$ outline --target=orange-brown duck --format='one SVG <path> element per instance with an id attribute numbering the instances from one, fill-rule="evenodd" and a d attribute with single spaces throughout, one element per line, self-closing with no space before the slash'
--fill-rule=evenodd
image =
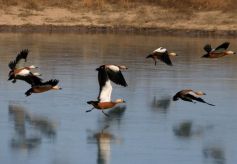
<path id="1" fill-rule="evenodd" d="M 158 59 L 168 65 L 171 66 L 173 65 L 171 61 L 169 56 L 177 56 L 177 54 L 173 52 L 169 53 L 166 48 L 160 47 L 159 48 L 155 50 L 145 58 L 152 58 L 154 61 L 156 66 L 157 62 Z"/>
<path id="2" fill-rule="evenodd" d="M 52 79 L 48 81 L 44 82 L 42 82 L 42 79 L 37 77 L 38 76 L 31 75 L 27 75 L 29 76 L 21 76 L 21 80 L 23 80 L 31 85 L 31 88 L 26 92 L 25 93 L 26 96 L 30 96 L 33 93 L 40 93 L 45 92 L 51 90 L 61 90 L 62 88 L 57 85 L 59 81 L 60 80 L 54 79 Z"/>
<path id="3" fill-rule="evenodd" d="M 25 66 L 26 60 L 27 62 L 27 58 L 29 51 L 26 49 L 25 49 L 21 51 L 17 56 L 15 60 L 10 62 L 9 65 L 8 65 L 11 70 L 10 69 L 9 75 L 9 79 L 7 80 L 14 80 L 11 82 L 15 83 L 19 76 L 26 76 L 31 74 L 31 75 L 40 76 L 40 74 L 38 73 L 32 73 L 31 70 L 32 69 L 37 68 L 37 67 L 33 65 L 29 66 Z"/>
<path id="4" fill-rule="evenodd" d="M 179 98 L 185 101 L 196 103 L 197 102 L 192 101 L 194 100 L 200 102 L 205 103 L 212 106 L 216 106 L 215 105 L 208 103 L 201 98 L 201 96 L 206 95 L 204 92 L 200 91 L 194 91 L 190 89 L 185 89 L 183 90 L 182 90 L 176 93 L 173 97 L 173 101 L 177 101 Z"/>
<path id="5" fill-rule="evenodd" d="M 218 46 L 217 48 L 213 49 L 212 48 L 210 44 L 205 45 L 204 48 L 204 50 L 208 53 L 204 55 L 201 57 L 206 58 L 217 58 L 222 57 L 227 55 L 236 54 L 234 51 L 227 50 L 227 47 L 228 49 L 230 43 L 228 42 L 224 42 L 224 43 Z"/>
<path id="6" fill-rule="evenodd" d="M 126 87 L 127 85 L 127 84 L 122 74 L 120 69 L 122 69 L 127 68 L 125 66 L 122 68 L 120 67 L 122 66 L 110 65 L 103 65 L 96 69 L 98 72 L 98 80 L 100 88 L 98 99 L 97 101 L 88 101 L 87 103 L 93 106 L 94 107 L 90 110 L 85 111 L 88 112 L 92 111 L 95 108 L 102 111 L 107 117 L 109 115 L 103 112 L 103 110 L 112 108 L 113 107 L 117 104 L 126 102 L 122 99 L 117 99 L 114 101 L 111 100 L 112 87 L 111 82 L 112 81 L 117 84 Z"/>

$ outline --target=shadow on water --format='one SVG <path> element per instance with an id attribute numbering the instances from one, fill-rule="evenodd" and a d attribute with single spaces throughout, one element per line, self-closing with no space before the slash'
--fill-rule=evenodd
<path id="1" fill-rule="evenodd" d="M 154 111 L 162 112 L 163 113 L 167 113 L 169 109 L 171 102 L 171 97 L 169 96 L 162 97 L 161 99 L 157 99 L 155 95 L 154 98 L 151 104 L 151 105 L 152 108 L 150 108 Z"/>
<path id="2" fill-rule="evenodd" d="M 110 117 L 104 117 L 104 121 L 106 125 L 110 125 L 109 124 L 111 125 L 111 123 L 115 123 L 119 125 L 120 125 L 123 117 L 126 110 L 126 106 L 118 106 L 112 109 L 108 112 L 109 116 Z"/>
<path id="3" fill-rule="evenodd" d="M 211 125 L 205 127 L 197 125 L 195 125 L 192 121 L 188 120 L 184 121 L 183 121 L 177 125 L 173 127 L 173 131 L 175 136 L 182 138 L 190 138 L 190 137 L 203 135 L 203 133 L 207 130 L 209 130 L 213 128 L 213 126 Z"/>
<path id="4" fill-rule="evenodd" d="M 52 138 L 54 139 L 56 135 L 56 125 L 52 121 L 45 117 L 36 115 L 30 113 L 23 107 L 19 105 L 10 103 L 9 106 L 9 116 L 11 121 L 13 121 L 14 125 L 14 135 L 10 142 L 11 149 L 12 148 L 16 150 L 23 150 L 21 149 L 28 150 L 32 150 L 40 145 L 42 140 L 42 136 L 46 136 L 48 138 Z M 38 133 L 40 132 L 41 134 Z"/>
<path id="5" fill-rule="evenodd" d="M 206 146 L 203 150 L 203 155 L 206 163 L 222 164 L 225 164 L 226 163 L 225 158 L 225 152 L 223 147 L 219 145 L 213 145 L 209 146 Z"/>

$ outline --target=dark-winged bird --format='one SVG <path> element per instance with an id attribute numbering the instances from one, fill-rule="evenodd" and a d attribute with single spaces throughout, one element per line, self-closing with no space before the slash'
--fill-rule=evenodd
<path id="1" fill-rule="evenodd" d="M 10 69 L 11 69 L 9 73 L 9 77 L 8 80 L 14 80 L 11 82 L 15 83 L 19 76 L 26 76 L 31 74 L 35 75 L 36 76 L 40 76 L 40 74 L 38 73 L 32 73 L 31 70 L 31 69 L 38 68 L 33 65 L 29 66 L 25 66 L 27 59 L 27 58 L 29 51 L 26 49 L 25 49 L 21 51 L 17 56 L 15 60 L 10 62 L 8 65 Z"/>
<path id="2" fill-rule="evenodd" d="M 57 85 L 59 81 L 60 80 L 54 79 L 44 82 L 42 82 L 42 79 L 41 79 L 36 76 L 32 75 L 27 75 L 29 76 L 21 76 L 21 80 L 23 80 L 30 84 L 31 86 L 31 88 L 26 92 L 25 93 L 26 96 L 30 96 L 33 93 L 40 93 L 45 92 L 51 90 L 59 90 L 62 88 Z"/>
<path id="3" fill-rule="evenodd" d="M 168 52 L 166 48 L 161 47 L 155 50 L 145 58 L 152 58 L 154 61 L 156 66 L 157 62 L 158 59 L 168 65 L 171 66 L 173 65 L 171 61 L 169 56 L 177 56 L 177 54 L 173 52 L 169 53 Z"/>
<path id="4" fill-rule="evenodd" d="M 230 43 L 228 42 L 224 42 L 224 43 L 218 46 L 217 48 L 213 49 L 212 48 L 210 44 L 208 44 L 204 46 L 204 49 L 207 53 L 201 57 L 205 58 L 217 58 L 222 57 L 227 55 L 236 54 L 234 51 L 227 50 L 227 47 L 228 49 Z"/>
<path id="5" fill-rule="evenodd" d="M 212 106 L 216 106 L 215 105 L 208 103 L 200 97 L 207 94 L 203 93 L 205 92 L 199 91 L 194 91 L 190 89 L 185 89 L 183 90 L 182 90 L 176 93 L 173 97 L 173 101 L 177 101 L 179 98 L 185 101 L 191 102 L 195 103 L 194 100 L 200 102 L 205 103 Z"/>
<path id="6" fill-rule="evenodd" d="M 97 99 L 99 100 L 95 101 L 88 101 L 87 103 L 92 105 L 94 107 L 90 110 L 85 111 L 88 112 L 92 111 L 95 108 L 102 111 L 106 116 L 108 116 L 103 110 L 111 108 L 115 106 L 116 104 L 126 102 L 122 99 L 117 99 L 114 101 L 111 100 L 112 88 L 111 81 L 115 83 L 116 84 L 121 85 L 125 87 L 127 86 L 127 84 L 121 72 L 121 69 L 126 69 L 128 68 L 124 66 L 108 65 L 103 65 L 96 69 L 98 72 L 98 80 L 100 89 L 99 90 L 99 95 Z"/>

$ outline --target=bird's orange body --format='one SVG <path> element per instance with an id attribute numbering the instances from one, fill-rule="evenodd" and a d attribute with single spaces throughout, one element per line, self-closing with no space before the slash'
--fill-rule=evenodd
<path id="1" fill-rule="evenodd" d="M 108 109 L 113 107 L 118 103 L 112 102 L 100 102 L 96 104 L 92 104 L 95 108 L 101 110 Z"/>
<path id="2" fill-rule="evenodd" d="M 209 58 L 217 58 L 222 57 L 228 55 L 230 55 L 226 52 L 217 53 L 215 52 L 210 52 L 209 54 Z"/>
<path id="3" fill-rule="evenodd" d="M 49 86 L 45 87 L 41 87 L 35 86 L 37 87 L 32 87 L 33 91 L 33 93 L 40 93 L 45 92 L 52 89 L 53 88 Z"/>

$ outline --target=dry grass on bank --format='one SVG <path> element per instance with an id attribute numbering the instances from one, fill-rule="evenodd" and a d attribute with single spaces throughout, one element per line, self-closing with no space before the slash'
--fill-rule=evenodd
<path id="1" fill-rule="evenodd" d="M 115 5 L 118 7 L 132 8 L 133 7 L 144 4 L 149 5 L 156 5 L 163 6 L 163 7 L 175 9 L 183 11 L 188 10 L 221 10 L 228 11 L 233 9 L 237 9 L 237 0 L 0 0 L 0 3 L 1 7 L 8 6 L 21 6 L 25 8 L 37 10 L 41 10 L 42 8 L 46 6 L 50 7 L 71 8 L 75 9 L 78 8 L 82 7 L 95 8 L 106 8 L 107 5 Z"/>

